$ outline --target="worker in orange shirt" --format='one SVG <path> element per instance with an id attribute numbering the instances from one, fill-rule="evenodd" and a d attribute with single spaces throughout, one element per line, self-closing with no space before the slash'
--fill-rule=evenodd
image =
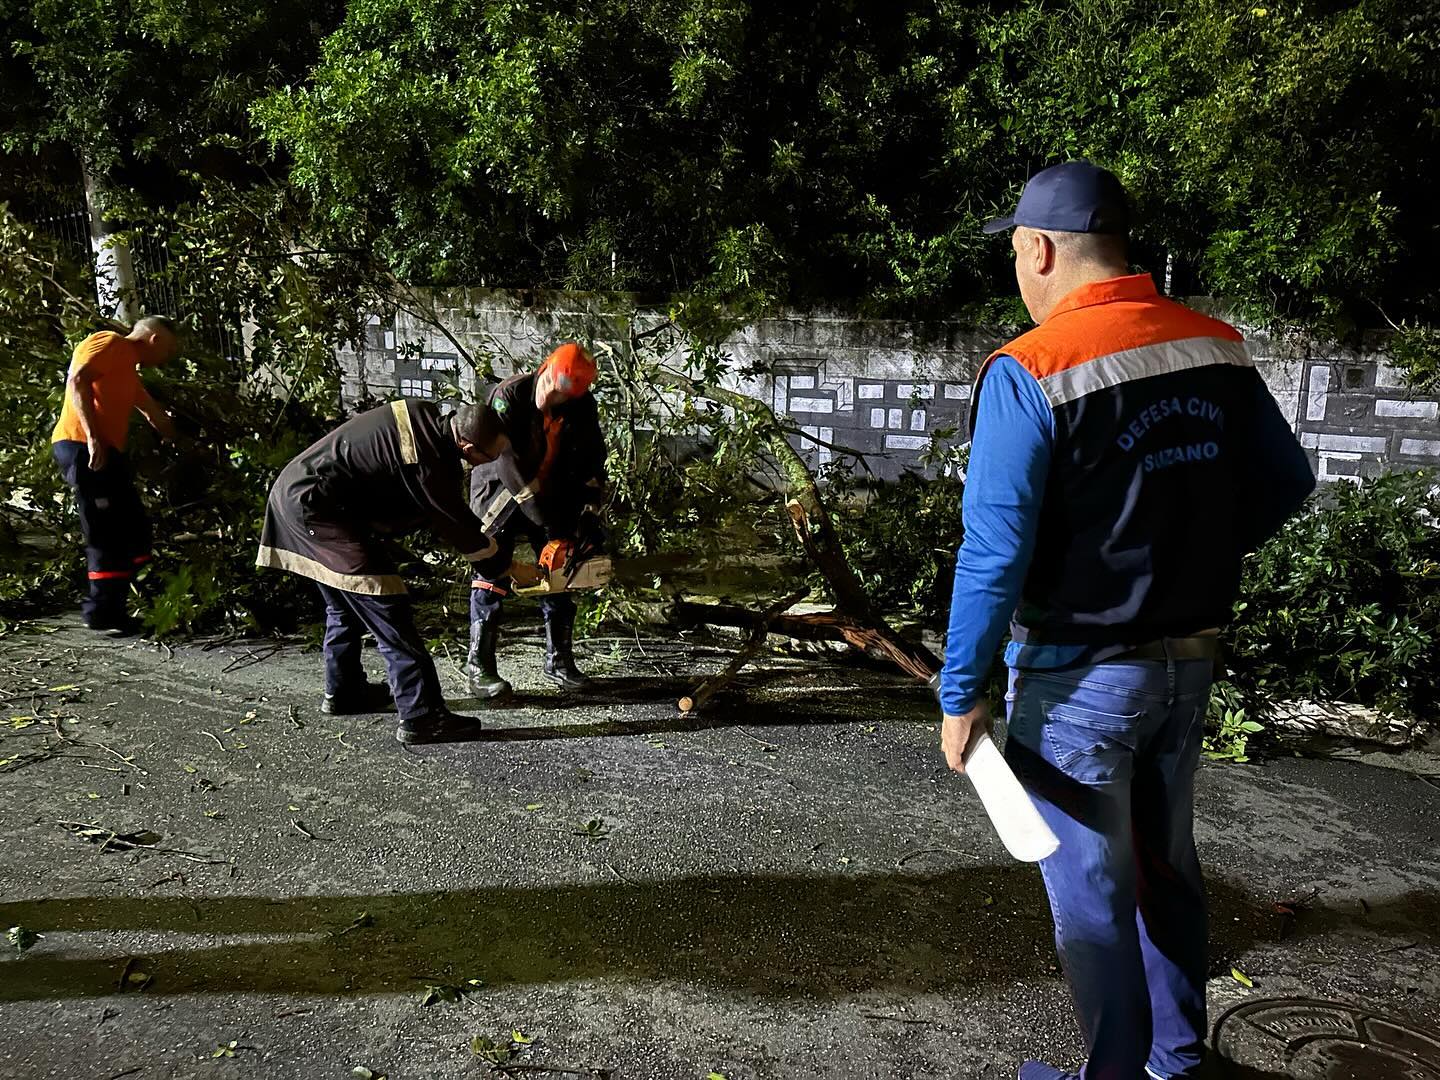
<path id="1" fill-rule="evenodd" d="M 135 572 L 150 559 L 151 528 L 130 471 L 125 449 L 132 410 L 140 412 L 166 442 L 175 438 L 172 417 L 145 391 L 138 368 L 163 365 L 178 353 L 178 339 L 172 321 L 152 315 L 138 320 L 127 335 L 106 331 L 90 335 L 75 348 L 68 372 L 62 411 L 52 435 L 52 451 L 62 474 L 75 493 L 87 555 L 89 591 L 83 605 L 83 619 L 89 628 L 114 634 L 135 632 L 135 624 L 126 612 L 126 598 Z"/>

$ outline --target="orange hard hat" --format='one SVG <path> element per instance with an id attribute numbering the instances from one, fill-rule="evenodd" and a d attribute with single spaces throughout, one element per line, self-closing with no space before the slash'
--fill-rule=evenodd
<path id="1" fill-rule="evenodd" d="M 571 398 L 578 397 L 586 392 L 596 380 L 597 368 L 594 358 L 588 351 L 576 343 L 568 342 L 559 346 L 548 356 L 539 369 L 542 373 L 548 369 L 553 373 L 555 388 Z"/>

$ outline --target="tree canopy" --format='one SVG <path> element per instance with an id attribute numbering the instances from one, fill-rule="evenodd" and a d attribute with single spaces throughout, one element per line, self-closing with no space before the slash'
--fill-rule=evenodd
<path id="1" fill-rule="evenodd" d="M 1026 174 L 1064 158 L 1085 156 L 1116 169 L 1139 204 L 1138 256 L 1151 269 L 1176 268 L 1184 285 L 1341 326 L 1430 311 L 1438 279 L 1427 255 L 1440 221 L 1427 187 L 1440 149 L 1440 15 L 1402 0 L 1290 3 L 1272 8 L 1215 0 L 1177 7 L 1152 0 L 1080 0 L 1000 4 L 938 0 L 753 5 L 729 0 L 592 0 L 581 5 L 511 0 L 472 6 L 437 0 L 352 0 L 307 79 L 257 102 L 253 113 L 315 209 L 317 227 L 358 246 L 377 245 L 402 273 L 417 280 L 673 291 L 708 289 L 733 299 L 850 303 L 896 311 L 964 308 L 1010 292 L 1003 245 L 977 236 L 979 222 L 1009 205 Z"/>
<path id="2" fill-rule="evenodd" d="M 332 0 L 296 0 L 243 3 L 232 0 L 139 0 L 121 5 L 110 0 L 0 0 L 0 48 L 6 55 L 0 66 L 0 152 L 4 153 L 0 193 L 13 194 L 28 180 L 71 181 L 80 161 L 118 195 L 132 190 L 156 202 L 173 201 L 185 188 L 175 186 L 179 174 L 192 170 L 258 179 L 249 169 L 263 160 L 250 152 L 259 142 L 248 113 L 251 103 L 274 87 L 302 77 L 315 56 L 319 39 L 339 21 L 341 8 Z"/>
<path id="3" fill-rule="evenodd" d="M 1004 243 L 978 235 L 980 221 L 1010 206 L 1024 177 L 1051 162 L 1083 155 L 1117 170 L 1138 202 L 1137 261 L 1174 277 L 1176 290 L 1231 296 L 1266 312 L 1338 328 L 1434 318 L 1440 283 L 1429 255 L 1440 221 L 1427 182 L 1440 160 L 1440 12 L 1405 0 L 1301 0 L 1276 6 L 1213 0 L 1177 7 L 1154 0 L 910 0 L 753 4 L 738 0 L 489 0 L 316 0 L 238 5 L 232 0 L 0 1 L 5 47 L 1 198 L 37 174 L 63 175 L 83 158 L 116 195 L 168 208 L 198 195 L 197 177 L 274 187 L 301 216 L 307 243 L 360 254 L 411 282 L 700 292 L 738 305 L 831 304 L 890 314 L 991 314 L 1012 295 Z"/>

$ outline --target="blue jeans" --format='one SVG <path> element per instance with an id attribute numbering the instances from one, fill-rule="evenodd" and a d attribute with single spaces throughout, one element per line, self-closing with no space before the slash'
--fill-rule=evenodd
<path id="1" fill-rule="evenodd" d="M 1103 663 L 1060 671 L 1012 671 L 1006 757 L 1061 842 L 1058 851 L 1040 864 L 1053 915 L 1058 955 L 1072 990 L 1089 1053 L 1084 1080 L 1135 1080 L 1194 1076 L 1202 1061 L 1206 1028 L 1207 921 L 1202 878 L 1193 839 L 1193 779 L 1201 751 L 1203 723 L 1214 669 L 1209 661 L 1173 659 Z"/>

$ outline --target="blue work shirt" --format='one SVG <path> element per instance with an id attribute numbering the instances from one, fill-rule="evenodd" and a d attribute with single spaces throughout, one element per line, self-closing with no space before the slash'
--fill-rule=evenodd
<path id="1" fill-rule="evenodd" d="M 962 503 L 965 536 L 957 557 L 940 697 L 945 714 L 962 715 L 974 707 L 983 693 L 991 665 L 1017 605 L 1033 551 L 1055 437 L 1054 412 L 1036 380 L 1012 357 L 1002 354 L 991 363 L 979 402 Z"/>
<path id="2" fill-rule="evenodd" d="M 990 669 L 1019 601 L 1035 548 L 1056 439 L 1055 413 L 1036 379 L 1013 357 L 1001 354 L 990 364 L 977 405 L 973 440 L 962 505 L 965 534 L 957 559 L 940 693 L 944 713 L 961 716 L 976 706 L 984 692 Z M 1246 507 L 1250 534 L 1236 540 L 1251 551 L 1276 531 L 1314 486 L 1314 479 L 1288 425 L 1263 382 L 1256 377 L 1253 429 L 1247 433 L 1247 458 L 1253 463 L 1252 490 L 1234 493 Z M 1069 644 L 1021 644 L 1011 641 L 1004 657 L 1009 667 L 1030 670 L 1055 670 L 1075 665 L 1094 653 L 1092 646 Z"/>

